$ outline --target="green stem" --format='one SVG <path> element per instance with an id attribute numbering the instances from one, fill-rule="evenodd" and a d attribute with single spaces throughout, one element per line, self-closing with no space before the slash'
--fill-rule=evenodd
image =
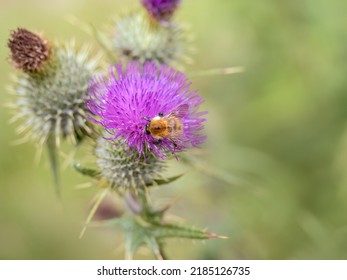
<path id="1" fill-rule="evenodd" d="M 60 176 L 59 173 L 59 162 L 57 152 L 57 148 L 55 136 L 51 134 L 48 138 L 47 141 L 47 147 L 49 159 L 50 164 L 53 176 L 54 182 L 55 191 L 58 198 L 61 198 Z"/>
<path id="2" fill-rule="evenodd" d="M 139 200 L 143 207 L 143 213 L 145 214 L 151 211 L 149 202 L 147 194 L 145 190 L 141 189 L 139 189 L 138 194 L 138 196 Z"/>

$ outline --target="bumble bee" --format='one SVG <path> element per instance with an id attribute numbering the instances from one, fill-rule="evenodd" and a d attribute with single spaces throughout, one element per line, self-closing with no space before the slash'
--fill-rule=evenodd
<path id="1" fill-rule="evenodd" d="M 178 142 L 182 142 L 186 140 L 184 134 L 183 124 L 181 119 L 187 114 L 189 108 L 188 104 L 182 104 L 173 109 L 169 114 L 165 115 L 160 111 L 157 116 L 151 119 L 149 118 L 143 118 L 148 121 L 148 123 L 145 128 L 146 133 L 150 135 L 157 140 L 157 143 L 161 143 L 162 139 L 166 139 L 170 140 L 173 144 L 176 149 Z"/>

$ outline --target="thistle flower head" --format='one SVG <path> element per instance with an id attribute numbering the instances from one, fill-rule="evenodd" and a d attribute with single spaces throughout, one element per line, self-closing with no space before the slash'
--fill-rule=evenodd
<path id="1" fill-rule="evenodd" d="M 46 64 L 50 57 L 51 53 L 51 49 L 47 41 L 42 38 L 38 35 L 31 32 L 23 28 L 19 28 L 15 31 L 12 31 L 10 37 L 8 41 L 8 46 L 11 52 L 11 59 L 16 68 L 20 69 L 25 72 L 38 72 L 42 70 Z"/>
<path id="2" fill-rule="evenodd" d="M 130 62 L 124 67 L 120 64 L 109 67 L 109 75 L 96 78 L 90 83 L 88 96 L 86 101 L 89 109 L 94 114 L 93 121 L 100 124 L 108 131 L 114 131 L 113 138 L 123 140 L 131 148 L 135 148 L 140 155 L 147 155 L 147 152 L 152 152 L 158 157 L 165 159 L 167 152 L 176 153 L 192 146 L 196 146 L 203 142 L 205 137 L 200 135 L 205 119 L 201 117 L 205 112 L 198 112 L 199 106 L 203 101 L 196 91 L 190 91 L 190 83 L 184 74 L 164 65 L 158 66 L 154 63 L 148 62 L 143 65 L 136 62 Z"/>
<path id="3" fill-rule="evenodd" d="M 143 5 L 151 16 L 160 22 L 163 21 L 168 21 L 172 16 L 181 2 L 180 0 L 141 0 L 141 1 Z"/>
<path id="4" fill-rule="evenodd" d="M 145 159 L 139 156 L 136 152 L 130 154 L 128 148 L 122 141 L 118 139 L 110 141 L 106 139 L 112 136 L 108 133 L 104 133 L 104 137 L 99 137 L 96 141 L 96 146 L 94 152 L 96 156 L 96 163 L 101 173 L 102 177 L 106 179 L 110 183 L 111 187 L 115 188 L 120 191 L 123 191 L 131 189 L 145 188 L 146 186 L 155 184 L 155 179 L 161 179 L 161 173 L 165 167 L 164 161 L 156 158 L 153 154 L 148 154 Z"/>
<path id="5" fill-rule="evenodd" d="M 183 65 L 191 62 L 189 55 L 191 51 L 189 47 L 189 40 L 185 28 L 179 24 L 173 24 L 168 26 L 164 26 L 152 20 L 143 12 L 134 12 L 118 19 L 114 24 L 110 38 L 111 42 L 110 43 L 114 51 L 118 53 L 120 57 L 124 58 L 128 61 L 139 61 L 143 63 L 146 61 L 153 61 L 159 64 L 166 64 L 177 68 Z"/>
<path id="6" fill-rule="evenodd" d="M 83 97 L 88 86 L 89 79 L 97 65 L 97 61 L 90 58 L 89 51 L 87 48 L 77 49 L 73 41 L 67 44 L 52 44 L 52 51 L 43 51 L 48 44 L 44 40 L 31 32 L 20 29 L 10 36 L 9 46 L 13 60 L 25 57 L 25 50 L 28 50 L 27 56 L 30 57 L 22 63 L 20 59 L 17 61 L 23 71 L 15 73 L 13 83 L 11 88 L 16 98 L 16 100 L 12 107 L 17 111 L 14 120 L 21 120 L 22 124 L 18 131 L 27 133 L 26 138 L 33 138 L 38 140 L 41 145 L 52 135 L 58 144 L 60 137 L 68 138 L 75 142 L 84 136 L 92 133 L 92 124 L 86 120 L 86 106 L 85 108 Z M 49 63 L 43 69 L 39 64 L 38 60 L 30 55 L 41 53 L 49 55 L 47 56 L 43 55 L 38 57 L 49 58 Z M 40 69 L 40 71 L 31 71 L 34 69 Z M 42 46 L 41 50 L 38 46 Z M 39 39 L 42 44 L 39 44 Z"/>

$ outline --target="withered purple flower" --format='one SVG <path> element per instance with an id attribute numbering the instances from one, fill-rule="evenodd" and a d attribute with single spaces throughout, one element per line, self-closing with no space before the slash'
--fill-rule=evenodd
<path id="1" fill-rule="evenodd" d="M 199 106 L 203 101 L 201 96 L 197 94 L 196 90 L 190 91 L 191 84 L 184 74 L 164 65 L 158 66 L 152 62 L 148 62 L 143 65 L 137 62 L 130 62 L 124 67 L 120 64 L 109 67 L 109 76 L 104 75 L 94 78 L 90 83 L 86 103 L 93 115 L 92 120 L 101 125 L 113 135 L 112 139 L 123 139 L 129 148 L 134 148 L 139 154 L 145 156 L 149 152 L 153 152 L 157 157 L 165 158 L 168 152 L 175 154 L 187 148 L 201 144 L 206 137 L 200 134 L 205 120 L 202 116 L 207 112 L 198 112 Z"/>
<path id="2" fill-rule="evenodd" d="M 52 52 L 51 47 L 46 40 L 42 38 L 38 35 L 27 30 L 23 28 L 19 28 L 16 30 L 11 32 L 11 34 L 7 44 L 11 52 L 11 60 L 16 68 L 20 69 L 28 73 L 38 72 L 42 71 L 44 67 L 49 61 Z"/>
<path id="3" fill-rule="evenodd" d="M 161 22 L 170 20 L 170 19 L 174 13 L 181 1 L 179 0 L 141 0 L 143 5 L 146 9 L 150 15 L 158 21 Z"/>

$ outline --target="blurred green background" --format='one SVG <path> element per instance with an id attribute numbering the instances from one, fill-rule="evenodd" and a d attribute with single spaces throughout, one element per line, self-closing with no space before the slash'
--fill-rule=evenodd
<path id="1" fill-rule="evenodd" d="M 206 132 L 209 138 L 203 149 L 204 159 L 197 162 L 198 168 L 194 170 L 179 163 L 172 163 L 171 173 L 189 170 L 188 174 L 173 184 L 152 191 L 153 195 L 162 205 L 178 199 L 170 211 L 182 221 L 230 237 L 225 240 L 210 240 L 201 243 L 178 239 L 167 241 L 167 253 L 174 259 L 347 259 L 347 30 L 347 1 L 301 0 L 265 0 L 261 1 L 241 0 L 184 0 L 177 17 L 188 24 L 194 37 L 194 65 L 188 67 L 186 71 L 232 66 L 244 66 L 247 70 L 241 74 L 193 78 L 193 87 L 198 89 L 206 100 L 202 108 L 209 111 Z M 11 113 L 3 106 L 0 112 L 0 259 L 123 259 L 122 237 L 120 231 L 90 229 L 82 240 L 77 239 L 91 199 L 96 192 L 95 188 L 76 190 L 75 186 L 89 180 L 69 169 L 63 171 L 64 198 L 61 204 L 55 198 L 45 152 L 39 164 L 34 164 L 35 146 L 32 142 L 17 146 L 11 144 L 20 137 L 15 134 L 16 125 L 8 123 Z M 73 37 L 82 42 L 94 40 L 79 29 L 66 22 L 65 17 L 69 14 L 100 27 L 112 18 L 130 7 L 138 7 L 137 1 L 103 0 L 98 2 L 90 0 L 33 1 L 0 0 L 0 74 L 0 105 L 12 100 L 5 88 L 9 81 L 9 74 L 13 71 L 8 62 L 8 50 L 6 46 L 10 30 L 21 27 L 44 32 L 47 38 L 67 39 Z M 141 250 L 135 258 L 154 258 L 147 250 Z"/>

